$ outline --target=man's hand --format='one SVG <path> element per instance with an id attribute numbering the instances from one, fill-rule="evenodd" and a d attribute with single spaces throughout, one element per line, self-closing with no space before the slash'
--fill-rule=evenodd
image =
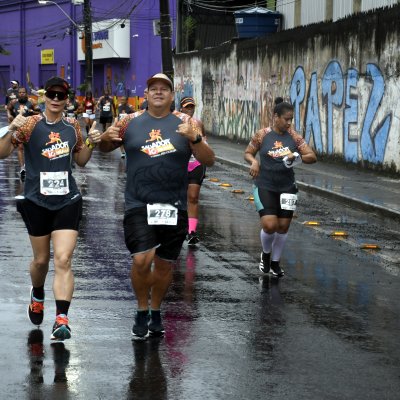
<path id="1" fill-rule="evenodd" d="M 9 126 L 9 131 L 14 131 L 18 129 L 24 125 L 26 123 L 27 119 L 27 118 L 23 116 L 24 112 L 24 109 L 20 107 L 17 117 L 13 119 L 13 120 Z"/>
<path id="2" fill-rule="evenodd" d="M 122 142 L 122 138 L 118 136 L 120 132 L 120 127 L 117 126 L 118 118 L 115 118 L 114 121 L 113 125 L 112 125 L 101 135 L 100 140 L 106 142 Z"/>
<path id="3" fill-rule="evenodd" d="M 187 122 L 188 123 L 183 123 L 178 126 L 177 132 L 184 137 L 185 137 L 191 141 L 195 141 L 196 139 L 197 134 L 201 132 L 196 132 L 193 128 L 191 124 Z"/>

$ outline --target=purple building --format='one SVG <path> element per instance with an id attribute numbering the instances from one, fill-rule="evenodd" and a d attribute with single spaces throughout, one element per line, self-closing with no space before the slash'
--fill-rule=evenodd
<path id="1" fill-rule="evenodd" d="M 50 76 L 57 75 L 65 77 L 80 95 L 79 87 L 85 80 L 85 63 L 83 25 L 83 0 L 67 0 L 43 1 L 41 5 L 37 0 L 0 0 L 0 103 L 4 103 L 4 97 L 11 80 L 18 80 L 22 86 L 41 87 Z M 96 97 L 100 96 L 106 87 L 118 96 L 127 95 L 131 97 L 142 96 L 148 77 L 162 70 L 161 51 L 161 38 L 159 34 L 159 0 L 91 0 L 93 55 L 93 92 Z M 170 0 L 169 5 L 173 32 L 175 32 L 176 12 L 176 0 Z M 175 48 L 175 34 L 173 34 L 170 47 Z"/>

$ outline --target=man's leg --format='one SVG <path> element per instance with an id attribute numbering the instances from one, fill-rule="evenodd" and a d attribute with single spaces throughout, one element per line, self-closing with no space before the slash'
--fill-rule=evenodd
<path id="1" fill-rule="evenodd" d="M 165 296 L 172 281 L 172 262 L 168 261 L 162 259 L 155 255 L 154 262 L 154 269 L 152 272 L 153 284 L 151 290 L 151 310 L 159 310 L 162 302 Z"/>
<path id="2" fill-rule="evenodd" d="M 162 259 L 156 255 L 154 261 L 154 268 L 152 272 L 153 282 L 151 290 L 151 299 L 150 318 L 148 326 L 150 336 L 157 336 L 159 337 L 164 335 L 165 331 L 162 321 L 160 308 L 173 279 L 172 268 L 172 262 Z"/>
<path id="3" fill-rule="evenodd" d="M 151 269 L 151 265 L 155 255 L 155 249 L 134 255 L 133 260 L 131 271 L 131 279 L 132 287 L 136 296 L 138 304 L 138 310 L 148 310 L 148 305 L 150 292 L 153 282 L 153 278 Z"/>
<path id="4" fill-rule="evenodd" d="M 131 270 L 131 281 L 133 290 L 137 299 L 138 306 L 132 331 L 133 340 L 145 340 L 149 334 L 148 327 L 149 309 L 148 311 L 149 303 L 149 297 L 153 281 L 151 266 L 155 253 L 155 249 L 143 253 L 135 254 L 133 257 L 133 262 Z"/>

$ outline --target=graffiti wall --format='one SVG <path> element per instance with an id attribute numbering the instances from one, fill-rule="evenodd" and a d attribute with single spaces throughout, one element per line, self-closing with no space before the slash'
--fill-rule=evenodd
<path id="1" fill-rule="evenodd" d="M 208 133 L 247 142 L 255 131 L 272 123 L 274 98 L 280 96 L 291 102 L 295 109 L 293 125 L 315 149 L 318 153 L 373 168 L 377 167 L 400 172 L 400 63 L 399 40 L 400 26 L 397 22 L 400 17 L 400 5 L 393 8 L 361 14 L 333 23 L 324 23 L 282 32 L 271 37 L 231 42 L 219 47 L 175 56 L 175 87 L 177 100 L 184 96 L 193 96 L 197 103 L 196 115 L 202 120 Z"/>

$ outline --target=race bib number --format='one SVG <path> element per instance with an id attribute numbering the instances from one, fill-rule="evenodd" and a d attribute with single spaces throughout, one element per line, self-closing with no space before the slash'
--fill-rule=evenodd
<path id="1" fill-rule="evenodd" d="M 61 171 L 59 172 L 40 172 L 40 190 L 41 194 L 48 196 L 49 195 L 65 195 L 69 193 L 68 171 Z"/>
<path id="2" fill-rule="evenodd" d="M 147 219 L 149 225 L 177 225 L 178 212 L 177 208 L 172 206 L 168 204 L 155 203 L 153 204 L 147 204 Z"/>
<path id="3" fill-rule="evenodd" d="M 110 105 L 111 104 L 107 104 L 103 106 L 103 111 L 105 112 L 109 112 L 111 108 Z"/>
<path id="4" fill-rule="evenodd" d="M 91 113 L 92 115 L 92 110 L 90 109 L 86 109 L 86 114 L 90 115 Z"/>
<path id="5" fill-rule="evenodd" d="M 296 210 L 297 202 L 298 199 L 296 194 L 282 193 L 280 196 L 280 201 L 281 209 L 285 210 L 289 210 L 293 211 Z"/>
<path id="6" fill-rule="evenodd" d="M 67 116 L 71 118 L 74 118 L 75 116 L 75 114 L 73 113 L 67 113 Z"/>

